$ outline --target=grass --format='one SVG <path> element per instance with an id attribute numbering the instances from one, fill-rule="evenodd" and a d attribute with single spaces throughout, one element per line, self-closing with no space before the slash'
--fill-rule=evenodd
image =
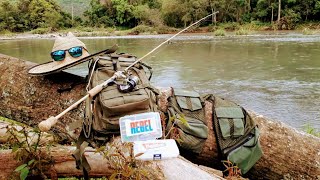
<path id="1" fill-rule="evenodd" d="M 242 28 L 238 29 L 240 30 L 235 31 L 235 34 L 238 35 L 249 35 L 251 32 L 249 30 Z"/>
<path id="2" fill-rule="evenodd" d="M 219 29 L 215 31 L 214 30 L 214 35 L 217 36 L 225 36 L 226 35 L 226 31 L 223 29 Z"/>
<path id="3" fill-rule="evenodd" d="M 307 133 L 313 135 L 317 137 L 320 137 L 320 131 L 319 131 L 313 127 L 309 124 L 307 124 L 303 126 L 303 130 Z"/>
<path id="4" fill-rule="evenodd" d="M 267 30 L 271 30 L 272 28 L 272 24 L 270 23 L 266 23 L 258 21 L 253 21 L 249 23 L 246 23 L 242 24 L 234 22 L 224 23 L 219 23 L 218 25 L 218 29 L 223 29 L 229 31 L 237 31 L 243 29 L 244 29 L 248 31 L 256 31 Z"/>
<path id="5" fill-rule="evenodd" d="M 307 23 L 302 23 L 297 25 L 296 28 L 298 30 L 302 30 L 307 28 L 308 29 L 313 30 L 320 29 L 320 24 L 317 22 L 305 22 Z"/>
<path id="6" fill-rule="evenodd" d="M 25 127 L 26 125 L 17 121 L 12 120 L 4 117 L 0 116 L 0 121 L 6 122 L 12 124 L 14 124 Z"/>
<path id="7" fill-rule="evenodd" d="M 312 35 L 316 33 L 316 31 L 314 30 L 312 30 L 308 28 L 304 28 L 302 31 L 302 34 L 305 35 Z"/>
<path id="8" fill-rule="evenodd" d="M 52 31 L 52 29 L 50 28 L 38 28 L 31 31 L 32 34 L 45 34 L 53 32 Z"/>
<path id="9" fill-rule="evenodd" d="M 13 36 L 17 33 L 14 33 L 8 30 L 2 30 L 1 32 L 0 30 L 0 35 L 9 36 L 7 37 Z"/>

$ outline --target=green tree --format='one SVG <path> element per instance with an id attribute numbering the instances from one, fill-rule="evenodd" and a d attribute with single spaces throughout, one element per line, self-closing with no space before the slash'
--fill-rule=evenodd
<path id="1" fill-rule="evenodd" d="M 134 6 L 133 11 L 133 15 L 136 20 L 137 24 L 143 24 L 147 25 L 156 26 L 158 27 L 163 25 L 163 20 L 162 22 L 160 11 L 157 9 L 152 9 L 146 4 L 142 5 L 140 5 Z"/>
<path id="2" fill-rule="evenodd" d="M 207 7 L 210 11 L 211 13 L 215 13 L 214 12 L 219 10 L 219 14 L 217 15 L 216 13 L 213 17 L 212 15 L 212 22 L 216 23 L 217 21 L 217 16 L 218 16 L 222 17 L 224 13 L 222 10 L 222 6 L 225 4 L 225 0 L 208 0 L 207 5 L 209 7 Z"/>
<path id="3" fill-rule="evenodd" d="M 20 26 L 20 25 L 17 24 L 18 20 L 17 18 L 18 16 L 17 9 L 11 2 L 6 0 L 7 1 L 3 1 L 0 6 L 0 30 L 4 30 L 5 29 L 11 31 L 18 31 Z"/>
<path id="4" fill-rule="evenodd" d="M 108 2 L 107 0 L 106 4 L 100 4 L 99 0 L 91 0 L 90 4 L 90 8 L 88 10 L 84 12 L 84 16 L 87 17 L 87 21 L 85 23 L 86 25 L 94 27 L 98 27 L 102 26 L 106 27 L 113 26 L 115 25 L 114 18 L 113 14 L 115 14 L 115 11 L 113 10 L 111 2 Z"/>
<path id="5" fill-rule="evenodd" d="M 62 18 L 62 16 L 59 12 L 58 9 L 59 11 L 58 5 L 54 2 L 56 1 L 48 0 L 32 0 L 29 6 L 30 17 L 31 25 L 33 29 L 47 27 L 59 28 L 59 22 Z"/>
<path id="6" fill-rule="evenodd" d="M 313 13 L 313 9 L 316 9 L 314 8 L 315 2 L 315 0 L 300 0 L 299 2 L 299 6 L 298 6 L 302 17 L 304 17 L 304 20 L 307 21 L 310 14 Z"/>
<path id="7" fill-rule="evenodd" d="M 166 25 L 173 27 L 181 27 L 184 25 L 182 19 L 184 12 L 180 6 L 180 4 L 179 0 L 163 0 L 162 3 L 161 11 L 163 20 Z"/>
<path id="8" fill-rule="evenodd" d="M 127 26 L 132 27 L 137 24 L 133 23 L 135 22 L 133 14 L 134 6 L 128 3 L 127 0 L 111 0 L 112 4 L 116 11 L 116 19 L 117 25 L 123 26 Z"/>

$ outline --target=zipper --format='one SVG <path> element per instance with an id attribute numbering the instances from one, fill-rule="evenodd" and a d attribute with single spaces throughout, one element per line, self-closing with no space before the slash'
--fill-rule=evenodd
<path id="1" fill-rule="evenodd" d="M 250 133 L 249 133 L 248 137 L 245 138 L 240 141 L 239 142 L 239 143 L 234 146 L 227 148 L 223 151 L 223 154 L 227 155 L 228 154 L 234 150 L 238 148 L 249 141 L 250 140 L 254 137 L 254 135 Z"/>

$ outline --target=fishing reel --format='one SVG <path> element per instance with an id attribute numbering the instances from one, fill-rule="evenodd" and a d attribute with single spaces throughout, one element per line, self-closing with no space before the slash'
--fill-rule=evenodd
<path id="1" fill-rule="evenodd" d="M 122 84 L 117 84 L 117 87 L 120 92 L 125 93 L 132 92 L 135 88 L 139 81 L 139 78 L 136 76 L 131 75 L 127 76 L 127 78 L 125 78 Z"/>

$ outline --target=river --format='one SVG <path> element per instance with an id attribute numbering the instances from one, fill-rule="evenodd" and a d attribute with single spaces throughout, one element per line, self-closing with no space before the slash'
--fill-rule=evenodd
<path id="1" fill-rule="evenodd" d="M 304 35 L 292 33 L 285 34 L 215 37 L 210 34 L 195 34 L 179 36 L 165 45 L 144 61 L 154 68 L 154 75 L 152 81 L 156 86 L 171 86 L 179 88 L 193 89 L 202 93 L 212 93 L 233 101 L 260 114 L 285 123 L 300 129 L 307 124 L 320 130 L 320 35 Z M 110 47 L 116 43 L 120 46 L 118 52 L 127 52 L 141 57 L 169 37 L 171 35 L 142 35 L 140 36 L 123 36 L 92 38 L 81 38 L 91 53 Z M 49 61 L 54 39 L 22 39 L 18 40 L 0 40 L 0 53 L 39 63 Z M 85 74 L 85 70 L 81 68 L 76 70 L 80 73 Z"/>

